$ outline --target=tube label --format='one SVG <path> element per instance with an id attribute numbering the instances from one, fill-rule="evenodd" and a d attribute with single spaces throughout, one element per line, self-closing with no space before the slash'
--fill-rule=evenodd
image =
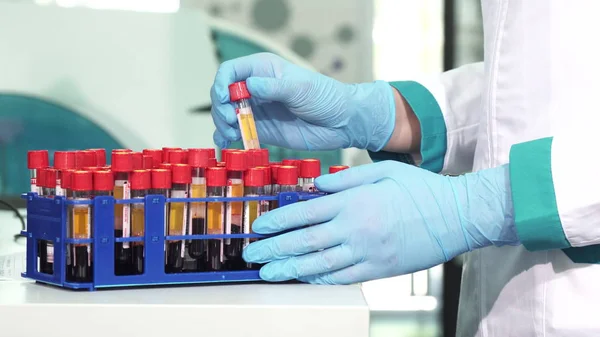
<path id="1" fill-rule="evenodd" d="M 130 204 L 123 204 L 123 237 L 125 238 L 130 237 L 130 233 L 131 229 L 130 224 Z M 123 181 L 123 199 L 131 199 L 131 194 L 130 185 L 128 181 Z M 130 242 L 123 242 L 123 248 L 126 249 L 130 247 Z"/>
<path id="2" fill-rule="evenodd" d="M 65 191 L 61 186 L 61 179 L 57 179 L 56 182 L 56 193 L 55 191 L 56 196 L 65 196 Z"/>
<path id="3" fill-rule="evenodd" d="M 39 194 L 40 192 L 37 186 L 37 179 L 35 178 L 31 178 L 30 181 L 30 191 Z"/>

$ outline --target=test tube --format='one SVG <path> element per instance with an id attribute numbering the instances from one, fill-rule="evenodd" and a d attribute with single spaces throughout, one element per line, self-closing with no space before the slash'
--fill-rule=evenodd
<path id="1" fill-rule="evenodd" d="M 148 170 L 134 170 L 131 174 L 131 199 L 142 199 L 146 197 L 151 186 L 151 172 Z M 132 203 L 131 205 L 132 209 L 131 214 L 132 236 L 135 237 L 143 237 L 145 234 L 145 226 L 144 203 Z M 143 274 L 144 270 L 144 241 L 132 242 L 132 274 Z"/>
<path id="2" fill-rule="evenodd" d="M 75 167 L 75 152 L 71 151 L 54 151 L 54 168 L 58 169 L 55 189 L 56 189 L 56 196 L 65 196 L 65 190 L 63 186 L 63 173 L 65 170 L 74 169 Z"/>
<path id="3" fill-rule="evenodd" d="M 45 175 L 46 167 L 42 168 L 35 169 L 36 173 L 35 172 L 36 182 L 36 187 L 38 191 L 39 196 L 44 196 L 45 180 L 46 176 Z"/>
<path id="4" fill-rule="evenodd" d="M 171 171 L 167 169 L 152 169 L 152 194 L 165 196 L 165 198 L 169 198 L 169 192 L 172 187 L 171 176 Z M 164 229 L 163 233 L 166 235 L 168 232 L 168 204 L 165 203 L 164 210 L 164 217 L 163 219 Z M 168 244 L 165 240 L 165 245 L 164 249 L 165 255 L 165 261 L 167 261 L 166 256 Z"/>
<path id="5" fill-rule="evenodd" d="M 207 197 L 225 197 L 225 193 L 227 181 L 227 172 L 226 168 L 218 167 L 212 167 L 207 169 Z M 225 211 L 224 202 L 207 202 L 207 230 L 208 234 L 213 235 L 224 234 L 223 230 Z M 215 271 L 221 270 L 224 259 L 223 239 L 208 239 L 207 262 L 207 269 Z"/>
<path id="6" fill-rule="evenodd" d="M 271 183 L 272 179 L 271 168 L 268 166 L 257 166 L 256 168 L 262 169 L 264 176 L 264 187 L 263 187 L 265 196 L 266 195 L 273 195 L 272 192 L 272 187 Z M 267 205 L 268 204 L 270 202 L 266 201 Z"/>
<path id="7" fill-rule="evenodd" d="M 70 244 L 68 249 L 71 251 L 72 261 L 72 281 L 77 282 L 91 282 L 92 276 L 92 263 L 91 244 Z M 71 228 L 72 238 L 79 239 L 87 239 L 91 238 L 92 229 L 91 218 L 91 205 L 79 204 L 69 205 L 72 221 Z M 93 177 L 92 172 L 77 170 L 72 173 L 71 182 L 72 200 L 88 200 L 92 198 L 93 182 Z"/>
<path id="8" fill-rule="evenodd" d="M 191 169 L 189 165 L 185 164 L 172 164 L 172 179 L 171 198 L 188 198 L 189 192 L 189 186 L 191 182 Z M 185 235 L 188 222 L 188 203 L 184 202 L 171 202 L 169 208 L 169 216 L 168 235 L 172 236 L 179 235 Z M 185 254 L 185 240 L 171 240 L 168 242 L 167 255 L 167 263 L 166 272 L 171 273 L 176 273 L 182 271 Z"/>
<path id="9" fill-rule="evenodd" d="M 249 168 L 244 175 L 244 197 L 258 197 L 264 195 L 264 179 L 265 175 L 264 173 L 265 169 L 261 168 Z M 264 203 L 261 201 L 244 201 L 243 222 L 243 234 L 252 234 L 252 225 L 256 218 L 264 212 L 268 212 L 268 202 Z M 247 238 L 243 238 L 243 248 L 249 245 L 249 244 L 256 239 Z M 246 263 L 246 269 L 256 269 L 255 265 L 251 263 Z"/>
<path id="10" fill-rule="evenodd" d="M 311 193 L 316 191 L 315 183 L 315 179 L 320 176 L 321 172 L 321 164 L 319 159 L 303 159 L 300 164 L 300 176 L 301 184 L 300 184 L 302 191 Z"/>
<path id="11" fill-rule="evenodd" d="M 99 148 L 95 149 L 88 149 L 88 151 L 91 151 L 95 153 L 96 159 L 96 166 L 100 166 L 101 167 L 106 165 L 106 153 L 105 149 Z"/>
<path id="12" fill-rule="evenodd" d="M 158 168 L 158 164 L 162 163 L 162 150 L 160 149 L 144 149 L 143 152 L 144 155 L 148 155 L 152 157 L 153 159 L 153 167 L 151 168 Z"/>
<path id="13" fill-rule="evenodd" d="M 38 271 L 42 273 L 53 274 L 54 250 L 52 241 L 46 240 L 38 240 L 39 259 L 38 264 Z M 42 189 L 42 195 L 51 198 L 55 196 L 56 179 L 57 175 L 57 169 L 47 167 L 39 169 L 39 175 L 37 183 Z"/>
<path id="14" fill-rule="evenodd" d="M 178 150 L 170 150 L 168 153 L 168 163 L 175 164 L 183 164 L 187 163 L 184 160 L 185 155 L 185 151 L 180 149 L 176 149 Z"/>
<path id="15" fill-rule="evenodd" d="M 53 198 L 56 194 L 56 181 L 58 176 L 57 174 L 57 170 L 54 168 L 45 168 L 44 170 L 45 176 L 44 183 L 44 195 L 48 197 Z"/>
<path id="16" fill-rule="evenodd" d="M 295 159 L 284 159 L 281 164 L 285 166 L 292 166 L 296 167 L 298 174 L 298 183 L 297 181 L 298 186 L 301 186 L 302 182 L 302 180 L 300 177 L 300 172 L 301 160 Z"/>
<path id="17" fill-rule="evenodd" d="M 329 174 L 337 173 L 338 172 L 349 168 L 349 166 L 341 165 L 336 165 L 334 166 L 330 166 L 329 169 Z"/>
<path id="18" fill-rule="evenodd" d="M 88 150 L 82 150 L 80 151 L 76 151 L 75 154 L 75 168 L 79 170 L 83 169 L 85 167 L 93 167 L 97 166 L 96 163 L 96 153 L 92 151 Z"/>
<path id="19" fill-rule="evenodd" d="M 62 171 L 61 183 L 61 187 L 67 199 L 72 199 L 73 194 L 71 189 L 72 179 L 72 173 L 77 170 L 71 169 L 67 169 Z M 73 280 L 74 278 L 74 274 L 72 260 L 72 251 L 68 248 L 66 250 L 66 270 L 68 279 Z M 73 237 L 72 228 L 72 212 L 68 211 L 67 214 L 67 236 L 71 238 Z"/>
<path id="20" fill-rule="evenodd" d="M 206 169 L 208 166 L 209 152 L 204 149 L 189 149 L 188 162 L 192 170 L 192 180 L 190 190 L 190 198 L 205 198 L 207 194 L 206 187 Z M 197 235 L 206 234 L 206 202 L 190 202 L 191 235 Z M 206 249 L 205 240 L 200 240 L 196 239 L 191 241 L 189 248 L 189 255 L 196 260 L 202 261 L 206 261 Z M 199 268 L 203 264 L 198 264 Z"/>
<path id="21" fill-rule="evenodd" d="M 278 189 L 279 189 L 278 193 L 285 192 L 295 192 L 299 189 L 297 187 L 298 175 L 297 168 L 293 166 L 289 166 L 281 165 L 277 170 L 277 179 Z"/>
<path id="22" fill-rule="evenodd" d="M 250 101 L 251 96 L 247 88 L 245 80 L 229 85 L 230 101 L 233 102 L 241 132 L 241 135 L 245 149 L 260 149 L 260 143 L 258 137 Z"/>
<path id="23" fill-rule="evenodd" d="M 278 184 L 278 169 L 283 165 L 276 164 L 272 164 L 270 165 L 271 175 L 271 195 L 277 195 L 280 191 L 280 187 Z M 270 209 L 272 210 L 277 208 L 278 206 L 278 200 L 274 200 L 270 202 Z"/>
<path id="24" fill-rule="evenodd" d="M 111 158 L 111 168 L 114 174 L 115 185 L 113 191 L 114 198 L 118 200 L 131 199 L 130 180 L 130 174 L 133 169 L 133 161 L 131 152 L 119 151 L 113 151 Z M 115 242 L 115 275 L 126 275 L 131 274 L 131 250 L 129 242 Z M 115 237 L 121 237 L 126 238 L 130 237 L 130 204 L 115 204 Z"/>
<path id="25" fill-rule="evenodd" d="M 247 169 L 246 164 L 246 153 L 241 151 L 232 151 L 226 153 L 227 185 L 226 197 L 244 197 L 244 171 Z M 225 234 L 240 234 L 242 229 L 243 201 L 226 202 L 226 211 Z M 225 255 L 228 261 L 234 266 L 241 262 L 241 255 L 243 243 L 243 239 L 234 239 L 228 238 L 224 240 L 225 248 Z"/>
<path id="26" fill-rule="evenodd" d="M 42 194 L 42 190 L 38 186 L 37 180 L 38 178 L 38 170 L 49 166 L 48 154 L 48 150 L 34 150 L 28 151 L 27 158 L 27 165 L 30 172 L 30 191 L 35 193 Z"/>

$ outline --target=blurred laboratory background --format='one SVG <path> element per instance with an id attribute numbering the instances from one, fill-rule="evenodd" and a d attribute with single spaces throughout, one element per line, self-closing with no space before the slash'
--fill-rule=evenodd
<path id="1" fill-rule="evenodd" d="M 276 53 L 294 62 L 345 82 L 416 79 L 484 58 L 480 0 L 90 0 L 0 0 L 0 200 L 19 207 L 24 205 L 18 196 L 30 188 L 25 152 L 34 149 L 50 149 L 50 159 L 54 150 L 72 150 L 90 148 L 130 148 L 136 150 L 166 146 L 189 147 L 211 147 L 214 128 L 210 115 L 210 87 L 219 63 L 233 58 L 264 51 Z M 371 336 L 454 336 L 461 269 L 459 259 L 416 274 L 363 283 L 363 292 L 371 310 Z M 367 153 L 357 150 L 301 152 L 269 147 L 274 159 L 318 157 L 324 167 L 340 163 L 354 166 L 370 162 Z M 0 248 L 11 242 L 14 232 L 0 226 Z M 0 203 L 0 225 L 12 215 Z"/>

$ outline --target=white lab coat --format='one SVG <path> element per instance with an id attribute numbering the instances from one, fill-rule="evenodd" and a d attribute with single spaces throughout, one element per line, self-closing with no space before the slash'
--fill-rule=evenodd
<path id="1" fill-rule="evenodd" d="M 445 73 L 440 77 L 418 81 L 432 93 L 441 110 L 446 128 L 446 148 L 441 172 L 453 174 L 480 170 L 508 163 L 512 144 L 553 136 L 551 147 L 551 178 L 561 226 L 569 246 L 584 247 L 600 243 L 600 163 L 596 145 L 600 144 L 600 109 L 597 104 L 600 93 L 600 0 L 482 0 L 485 43 L 485 62 L 465 66 Z M 457 336 L 464 337 L 564 337 L 600 337 L 600 264 L 575 263 L 560 249 L 529 250 L 522 246 L 512 247 L 490 247 L 468 253 L 464 265 Z M 545 228 L 539 227 L 539 236 L 545 236 Z M 526 202 L 519 207 L 528 207 Z"/>

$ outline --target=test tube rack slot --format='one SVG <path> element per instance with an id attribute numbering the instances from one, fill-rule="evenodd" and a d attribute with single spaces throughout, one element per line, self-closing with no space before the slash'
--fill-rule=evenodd
<path id="1" fill-rule="evenodd" d="M 283 192 L 276 196 L 244 197 L 240 198 L 220 197 L 177 199 L 166 198 L 161 195 L 149 195 L 142 199 L 117 200 L 111 196 L 99 196 L 91 200 L 68 200 L 60 196 L 49 198 L 41 197 L 36 193 L 31 192 L 21 195 L 27 201 L 27 229 L 20 233 L 27 239 L 26 270 L 21 276 L 41 283 L 54 285 L 62 288 L 92 290 L 108 288 L 165 285 L 219 283 L 260 281 L 259 270 L 221 271 L 165 273 L 165 240 L 265 238 L 267 236 L 256 234 L 183 235 L 179 236 L 165 236 L 165 205 L 170 202 L 222 202 L 264 200 L 270 201 L 277 200 L 279 207 L 320 197 L 324 194 L 293 192 Z M 145 226 L 144 236 L 124 238 L 116 238 L 114 232 L 114 211 L 116 203 L 128 204 L 137 203 L 144 203 Z M 144 265 L 144 273 L 137 275 L 115 275 L 115 242 L 130 242 L 143 241 L 145 246 Z M 88 283 L 68 282 L 67 277 L 67 246 L 71 244 L 87 244 L 90 243 L 93 257 L 92 282 Z M 67 206 L 75 204 L 90 204 L 92 211 L 92 239 L 72 239 L 67 236 Z M 38 271 L 38 240 L 52 242 L 54 251 L 53 274 L 48 274 Z"/>

